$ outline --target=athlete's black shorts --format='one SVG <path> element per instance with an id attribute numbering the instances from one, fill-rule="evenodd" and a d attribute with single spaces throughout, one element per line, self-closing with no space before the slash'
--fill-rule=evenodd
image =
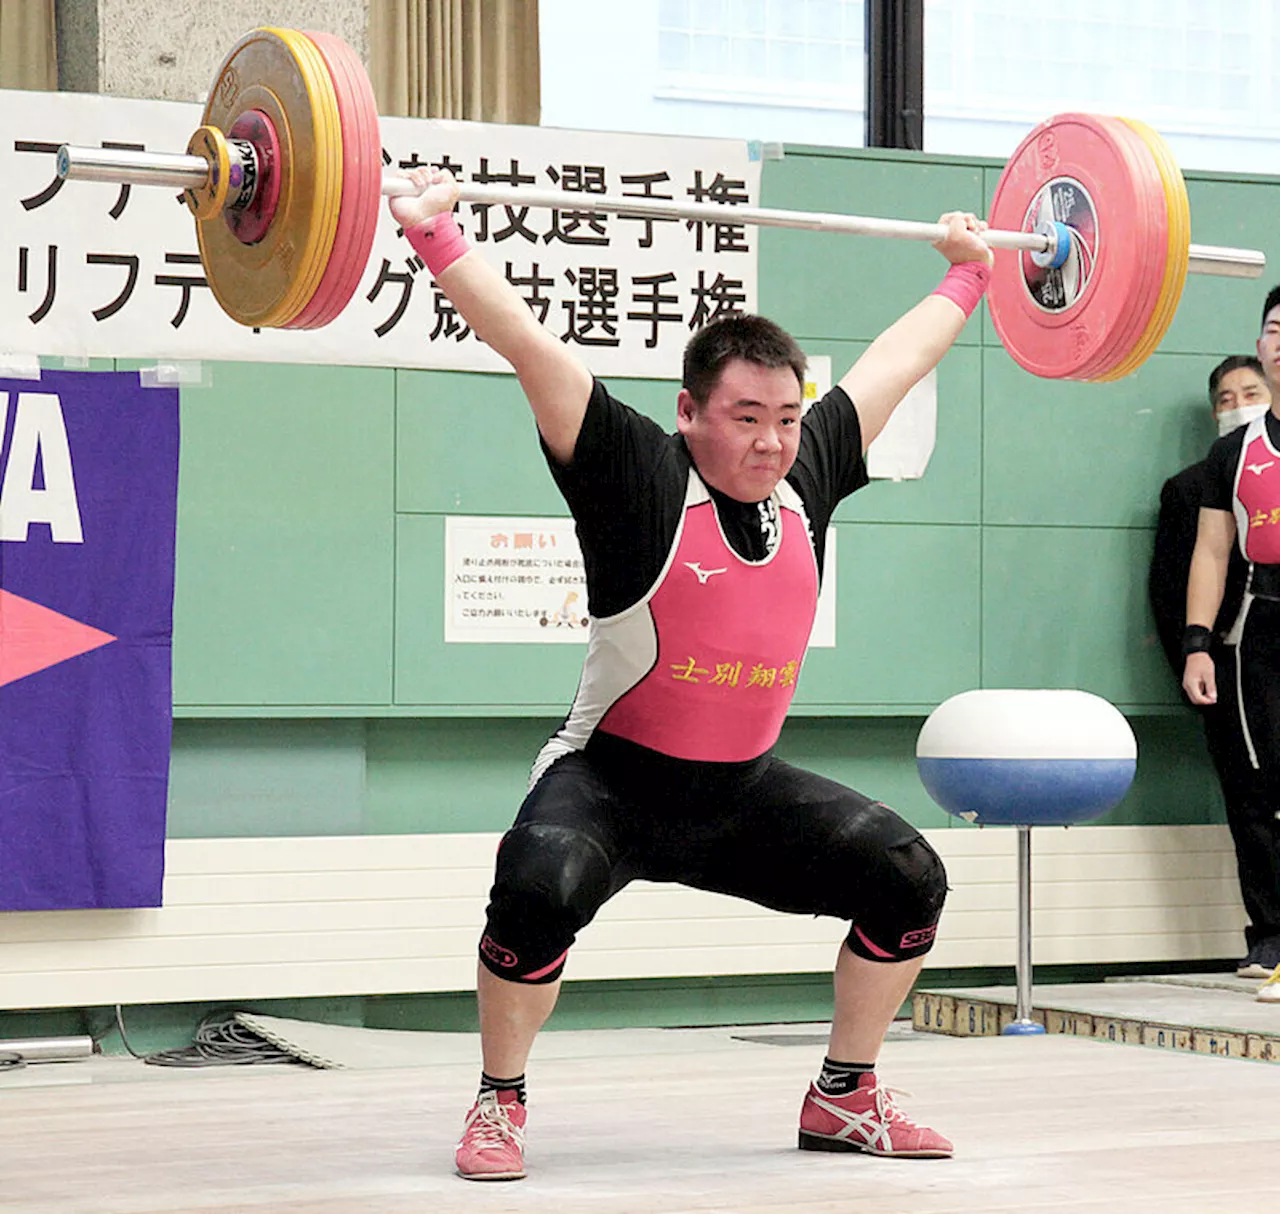
<path id="1" fill-rule="evenodd" d="M 769 753 L 757 759 L 733 764 L 679 762 L 597 730 L 585 750 L 560 757 L 531 789 L 499 851 L 480 958 L 494 974 L 520 982 L 550 982 L 559 976 L 573 939 L 607 900 L 635 879 L 675 883 L 740 897 L 778 911 L 831 916 L 851 922 L 847 944 L 859 957 L 897 962 L 922 955 L 931 947 L 947 890 L 943 863 L 918 831 L 889 808 L 835 782 L 792 766 Z"/>

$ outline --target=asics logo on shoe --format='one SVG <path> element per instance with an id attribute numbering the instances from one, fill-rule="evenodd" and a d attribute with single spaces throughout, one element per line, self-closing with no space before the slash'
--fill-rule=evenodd
<path id="1" fill-rule="evenodd" d="M 1260 475 L 1268 468 L 1274 465 L 1276 461 L 1272 460 L 1265 463 L 1251 464 L 1247 464 L 1245 467 L 1256 475 Z"/>
<path id="2" fill-rule="evenodd" d="M 497 944 L 489 935 L 485 934 L 482 938 L 480 946 L 482 953 L 496 964 L 505 968 L 514 968 L 518 963 L 518 956 L 511 951 Z"/>
<path id="3" fill-rule="evenodd" d="M 862 1074 L 855 1090 L 843 1096 L 826 1096 L 815 1087 L 810 1087 L 801 1110 L 799 1142 L 800 1149 L 815 1151 L 858 1151 L 880 1156 L 930 1158 L 946 1157 L 953 1153 L 953 1145 L 936 1131 L 915 1124 L 896 1108 L 889 1090 L 880 1085 L 871 1074 Z"/>
<path id="4" fill-rule="evenodd" d="M 685 566 L 694 572 L 698 579 L 700 585 L 705 585 L 710 578 L 718 574 L 723 574 L 727 572 L 727 568 L 707 570 L 702 569 L 699 562 L 684 562 Z"/>

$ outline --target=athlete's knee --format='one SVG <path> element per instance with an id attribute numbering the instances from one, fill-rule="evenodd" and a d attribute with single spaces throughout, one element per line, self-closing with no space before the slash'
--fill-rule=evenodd
<path id="1" fill-rule="evenodd" d="M 870 960 L 900 961 L 922 956 L 932 948 L 947 892 L 947 878 L 943 861 L 921 835 L 886 847 L 872 898 L 864 901 L 851 926 L 847 942 L 854 953 Z"/>
<path id="2" fill-rule="evenodd" d="M 578 830 L 555 825 L 533 824 L 514 828 L 504 837 L 499 853 L 485 931 L 480 948 L 481 962 L 498 977 L 525 982 L 553 982 L 559 975 L 577 932 L 590 921 L 610 893 L 611 865 L 607 853 L 596 840 Z"/>
<path id="3" fill-rule="evenodd" d="M 493 899 L 517 899 L 528 907 L 539 908 L 550 914 L 576 920 L 578 927 L 589 921 L 608 894 L 611 867 L 607 853 L 597 841 L 581 831 L 557 825 L 532 824 L 514 828 L 504 838 L 498 853 Z"/>

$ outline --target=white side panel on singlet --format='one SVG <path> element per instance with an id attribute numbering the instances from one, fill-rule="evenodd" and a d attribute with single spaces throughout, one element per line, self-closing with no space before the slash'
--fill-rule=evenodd
<path id="1" fill-rule="evenodd" d="M 641 599 L 623 611 L 606 618 L 591 617 L 587 651 L 577 692 L 566 722 L 539 752 L 532 769 L 528 786 L 532 788 L 550 766 L 561 756 L 583 749 L 600 721 L 617 700 L 644 678 L 657 660 L 658 638 L 649 603 L 666 576 L 680 544 L 688 508 L 710 500 L 709 491 L 691 467 L 688 476 L 684 506 L 679 523 L 660 573 Z"/>

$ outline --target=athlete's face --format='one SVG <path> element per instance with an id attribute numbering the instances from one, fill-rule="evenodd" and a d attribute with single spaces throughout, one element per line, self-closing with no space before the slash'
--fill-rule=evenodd
<path id="1" fill-rule="evenodd" d="M 727 363 L 707 400 L 700 405 L 682 388 L 677 401 L 677 427 L 685 440 L 700 475 L 709 485 L 737 500 L 754 503 L 768 497 L 795 462 L 800 437 L 801 391 L 796 375 L 789 367 L 769 368 L 737 359 Z"/>
<path id="2" fill-rule="evenodd" d="M 1272 308 L 1265 317 L 1257 344 L 1257 355 L 1262 364 L 1267 383 L 1272 389 L 1273 405 L 1277 397 L 1276 386 L 1280 384 L 1280 306 Z"/>

